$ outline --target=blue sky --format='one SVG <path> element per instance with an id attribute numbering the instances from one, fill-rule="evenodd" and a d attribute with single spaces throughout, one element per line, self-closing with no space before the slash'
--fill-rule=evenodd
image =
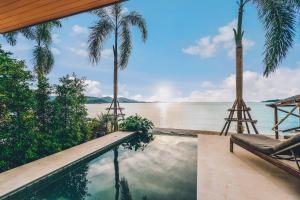
<path id="1" fill-rule="evenodd" d="M 140 34 L 136 28 L 132 28 L 133 36 L 133 50 L 127 69 L 120 72 L 120 95 L 140 100 L 157 101 L 232 101 L 234 97 L 234 78 L 235 68 L 233 34 L 232 29 L 235 25 L 237 6 L 235 0 L 229 1 L 211 0 L 207 1 L 191 0 L 184 1 L 180 0 L 130 0 L 123 5 L 129 11 L 138 11 L 143 15 L 147 22 L 149 37 L 146 43 L 141 42 Z M 94 96 L 106 96 L 112 94 L 113 65 L 111 48 L 113 43 L 111 39 L 106 42 L 101 63 L 96 66 L 90 65 L 87 53 L 87 40 L 89 28 L 98 19 L 90 14 L 86 13 L 67 18 L 62 21 L 63 25 L 61 29 L 55 30 L 52 48 L 55 55 L 55 66 L 49 77 L 51 83 L 57 83 L 58 78 L 74 71 L 78 76 L 87 78 L 86 94 Z M 281 98 L 300 93 L 300 89 L 296 87 L 300 85 L 299 51 L 300 34 L 298 30 L 294 47 L 290 52 L 288 57 L 278 70 L 269 79 L 263 78 L 261 74 L 263 70 L 262 59 L 264 36 L 263 28 L 258 19 L 255 7 L 250 4 L 246 7 L 244 28 L 246 33 L 244 42 L 245 50 L 245 96 L 248 101 L 257 101 L 274 98 Z M 14 48 L 8 45 L 1 39 L 4 49 L 13 52 L 16 58 L 25 59 L 28 66 L 32 70 L 31 52 L 33 44 L 19 36 L 18 43 Z"/>

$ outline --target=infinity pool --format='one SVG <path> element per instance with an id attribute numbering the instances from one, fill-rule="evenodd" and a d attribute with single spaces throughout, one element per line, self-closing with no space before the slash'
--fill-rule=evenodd
<path id="1" fill-rule="evenodd" d="M 39 189 L 30 193 L 30 195 L 18 194 L 11 199 L 20 199 L 61 200 L 144 200 L 196 200 L 197 171 L 197 139 L 193 138 L 166 136 L 155 136 L 144 138 L 135 138 L 101 155 L 95 159 L 81 165 L 63 175 L 47 184 L 43 184 Z"/>

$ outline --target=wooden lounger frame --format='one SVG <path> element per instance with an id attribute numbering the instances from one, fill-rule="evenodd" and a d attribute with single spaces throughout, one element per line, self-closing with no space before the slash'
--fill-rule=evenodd
<path id="1" fill-rule="evenodd" d="M 252 148 L 248 145 L 242 142 L 231 137 L 230 140 L 230 152 L 233 153 L 233 145 L 235 144 L 241 147 L 257 156 L 270 163 L 279 168 L 296 177 L 300 179 L 300 170 L 298 170 L 295 168 L 285 163 L 279 159 L 278 159 L 271 156 L 276 156 L 279 152 L 277 152 L 271 155 L 267 155 L 256 150 Z M 300 145 L 300 144 L 297 144 L 285 150 L 291 150 L 296 147 L 299 147 Z M 298 162 L 297 159 L 296 157 L 294 161 Z M 281 152 L 283 151 L 279 151 Z M 298 164 L 300 163 L 296 163 Z"/>

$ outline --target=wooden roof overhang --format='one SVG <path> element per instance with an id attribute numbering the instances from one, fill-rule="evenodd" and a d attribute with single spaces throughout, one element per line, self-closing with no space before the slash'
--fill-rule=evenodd
<path id="1" fill-rule="evenodd" d="M 121 0 L 2 0 L 0 3 L 0 33 L 4 33 L 44 22 L 69 16 L 90 10 L 101 7 L 109 5 L 114 3 L 121 2 Z"/>
<path id="2" fill-rule="evenodd" d="M 287 107 L 291 106 L 300 105 L 300 95 L 295 95 L 297 96 L 293 96 L 285 99 L 280 100 L 270 104 L 267 104 L 267 106 L 272 107 Z"/>

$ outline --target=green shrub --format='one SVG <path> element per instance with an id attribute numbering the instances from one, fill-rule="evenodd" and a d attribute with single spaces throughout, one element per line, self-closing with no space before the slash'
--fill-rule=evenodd
<path id="1" fill-rule="evenodd" d="M 154 124 L 149 120 L 138 115 L 134 115 L 136 116 L 130 116 L 123 121 L 119 126 L 121 130 L 126 131 L 133 131 L 143 133 L 147 133 L 153 128 Z"/>
<path id="2" fill-rule="evenodd" d="M 34 93 L 30 88 L 33 77 L 26 67 L 23 61 L 19 61 L 11 57 L 11 54 L 3 52 L 0 48 L 0 172 L 17 166 L 33 160 L 38 157 L 36 148 L 37 144 L 37 135 L 35 131 L 36 124 L 36 118 L 33 111 L 35 103 L 34 100 Z"/>
<path id="3" fill-rule="evenodd" d="M 59 83 L 56 87 L 56 97 L 53 103 L 55 108 L 54 111 L 54 119 L 53 128 L 56 133 L 56 137 L 59 138 L 59 142 L 61 145 L 61 149 L 66 149 L 84 142 L 91 138 L 88 131 L 87 120 L 87 110 L 85 106 L 86 99 L 84 95 L 84 89 L 85 85 L 83 79 L 79 79 L 75 74 L 71 74 L 59 79 Z"/>
<path id="4" fill-rule="evenodd" d="M 112 130 L 113 119 L 110 115 L 104 114 L 102 114 L 95 118 L 90 121 L 89 122 L 88 126 L 93 138 L 97 138 L 105 135 L 113 131 Z"/>

